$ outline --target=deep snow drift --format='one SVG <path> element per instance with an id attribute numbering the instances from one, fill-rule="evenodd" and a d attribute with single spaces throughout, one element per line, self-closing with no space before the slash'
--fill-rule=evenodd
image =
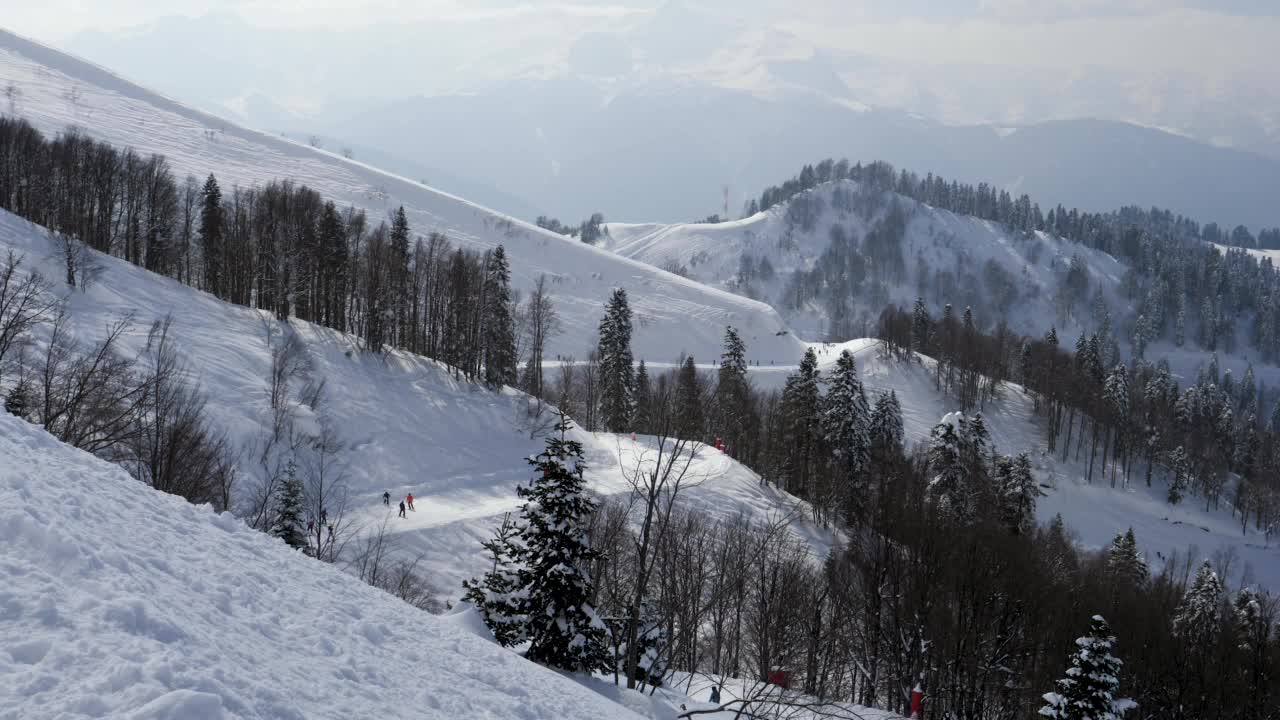
<path id="1" fill-rule="evenodd" d="M 306 559 L 279 540 L 246 528 L 240 521 L 147 488 L 115 466 L 61 444 L 39 428 L 0 413 L 0 719 L 116 717 L 134 720 L 252 718 L 268 720 L 369 717 L 460 718 L 640 718 L 590 689 L 591 681 L 570 679 L 529 662 L 474 633 L 467 615 L 436 617 L 413 608 L 325 564 Z"/>
<path id="2" fill-rule="evenodd" d="M 546 274 L 565 331 L 549 340 L 546 354 L 584 357 L 592 347 L 605 300 L 616 286 L 627 289 L 635 315 L 635 346 L 649 355 L 676 357 L 682 352 L 709 357 L 719 346 L 725 324 L 742 329 L 753 359 L 789 361 L 800 351 L 800 342 L 786 330 L 783 321 L 770 306 L 708 287 L 539 228 L 424 185 L 315 148 L 243 127 L 185 106 L 133 84 L 97 66 L 0 30 L 0 80 L 19 88 L 11 110 L 49 135 L 74 126 L 95 138 L 143 152 L 165 154 L 179 179 L 189 173 L 201 178 L 214 172 L 226 194 L 233 186 L 250 187 L 286 179 L 309 186 L 340 205 L 365 208 L 374 224 L 402 204 L 415 233 L 443 232 L 456 244 L 483 250 L 504 244 L 510 258 L 514 287 L 527 290 L 541 274 Z"/>

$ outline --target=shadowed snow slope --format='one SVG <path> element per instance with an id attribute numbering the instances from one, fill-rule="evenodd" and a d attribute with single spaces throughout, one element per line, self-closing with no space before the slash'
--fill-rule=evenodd
<path id="1" fill-rule="evenodd" d="M 681 352 L 710 357 L 719 347 L 725 324 L 739 327 L 748 338 L 752 358 L 785 361 L 797 355 L 800 342 L 789 333 L 777 335 L 786 326 L 770 306 L 708 287 L 539 228 L 440 191 L 315 148 L 242 127 L 185 106 L 133 84 L 97 66 L 0 30 L 0 81 L 12 82 L 20 91 L 12 106 L 15 113 L 51 135 L 74 125 L 92 137 L 147 153 L 164 154 L 178 176 L 215 174 L 223 188 L 261 186 L 275 178 L 307 185 L 342 206 L 365 208 L 375 223 L 402 204 L 415 233 L 444 232 L 456 243 L 478 251 L 504 244 L 510 257 L 514 287 L 527 289 L 545 273 L 565 331 L 549 340 L 546 354 L 584 357 L 593 346 L 604 303 L 615 287 L 627 289 L 635 315 L 635 346 L 645 354 L 675 357 Z"/>
<path id="2" fill-rule="evenodd" d="M 240 521 L 147 488 L 115 466 L 61 444 L 39 428 L 0 413 L 0 719 L 99 718 L 218 720 L 224 718 L 303 719 L 324 718 L 631 718 L 638 717 L 579 682 L 530 663 L 467 630 L 456 618 L 439 618 L 413 608 L 325 564 L 309 560 L 276 539 L 246 528 Z"/>

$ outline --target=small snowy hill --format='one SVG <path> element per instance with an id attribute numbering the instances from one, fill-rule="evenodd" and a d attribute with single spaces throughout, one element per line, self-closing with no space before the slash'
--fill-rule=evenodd
<path id="1" fill-rule="evenodd" d="M 325 564 L 306 559 L 280 541 L 245 527 L 240 521 L 147 488 L 115 466 L 61 444 L 39 428 L 0 413 L 0 718 L 127 718 L 131 720 L 179 720 L 355 718 L 640 718 L 592 689 L 596 681 L 566 678 L 479 637 L 476 618 L 466 614 L 438 617 L 422 612 Z"/>
<path id="2" fill-rule="evenodd" d="M 991 324 L 1003 315 L 1018 332 L 1040 335 L 1054 322 L 1069 340 L 1082 330 L 1078 320 L 1060 312 L 1054 302 L 1061 280 L 1074 256 L 1087 266 L 1090 280 L 1120 306 L 1117 289 L 1126 269 L 1111 256 L 1045 233 L 1011 233 L 999 224 L 941 210 L 892 193 L 866 193 L 857 182 L 842 180 L 824 184 L 749 218 L 715 224 L 611 224 L 603 245 L 625 257 L 684 272 L 692 279 L 772 303 L 802 336 L 813 339 L 828 338 L 834 317 L 864 335 L 871 333 L 880 310 L 890 301 L 908 308 L 920 294 L 933 306 L 949 301 L 959 312 L 971 304 L 979 323 Z M 875 275 L 862 278 L 845 293 L 846 308 L 835 310 L 827 298 L 805 299 L 797 306 L 786 290 L 794 271 L 826 270 L 842 263 L 851 249 L 871 256 L 875 242 L 901 246 L 900 264 L 881 262 Z M 874 242 L 867 236 L 886 219 L 895 203 L 902 211 L 905 222 L 899 237 Z M 837 234 L 847 239 L 838 255 L 823 258 Z M 765 260 L 770 270 L 760 270 Z"/>
<path id="3" fill-rule="evenodd" d="M 1176 552 L 1184 555 L 1190 548 L 1206 559 L 1220 553 L 1234 553 L 1237 560 L 1232 570 L 1273 590 L 1280 589 L 1280 546 L 1268 544 L 1263 534 L 1251 527 L 1244 533 L 1224 500 L 1221 510 L 1206 510 L 1202 499 L 1193 497 L 1174 507 L 1166 501 L 1167 481 L 1158 475 L 1148 489 L 1139 473 L 1135 473 L 1130 486 L 1112 488 L 1109 477 L 1095 477 L 1093 484 L 1086 484 L 1085 462 L 1064 461 L 1044 453 L 1046 432 L 1044 419 L 1035 414 L 1032 398 L 1018 385 L 1006 384 L 999 398 L 982 409 L 994 447 L 1003 454 L 1029 453 L 1045 496 L 1039 499 L 1036 514 L 1042 523 L 1060 513 L 1086 547 L 1102 549 L 1117 535 L 1132 526 L 1150 564 L 1158 569 Z M 869 394 L 893 390 L 901 401 L 907 446 L 927 441 L 931 430 L 942 416 L 959 408 L 953 400 L 935 389 L 932 359 L 920 357 L 919 362 L 903 362 L 881 354 L 877 340 L 863 339 L 840 344 L 814 344 L 822 374 L 829 375 L 841 351 L 848 348 L 856 357 L 858 369 Z M 781 388 L 787 375 L 796 367 L 750 367 L 752 381 L 759 388 Z"/>
<path id="4" fill-rule="evenodd" d="M 627 289 L 636 318 L 635 345 L 649 354 L 677 357 L 682 351 L 706 357 L 718 349 L 725 324 L 741 328 L 750 341 L 752 358 L 783 361 L 795 357 L 800 346 L 771 307 L 627 260 L 415 182 L 315 148 L 243 127 L 188 107 L 133 84 L 97 66 L 0 30 L 0 84 L 16 88 L 11 103 L 0 109 L 25 118 L 50 135 L 73 127 L 114 145 L 167 156 L 177 176 L 216 174 L 223 187 L 262 185 L 274 179 L 288 179 L 309 186 L 339 204 L 364 208 L 375 222 L 403 204 L 415 233 L 444 232 L 457 244 L 480 250 L 504 244 L 511 260 L 514 286 L 525 289 L 544 273 L 551 279 L 552 294 L 565 331 L 548 342 L 547 354 L 584 357 L 593 345 L 604 301 L 615 286 Z"/>
<path id="5" fill-rule="evenodd" d="M 445 365 L 397 350 L 383 357 L 360 352 L 353 337 L 297 320 L 287 326 L 266 314 L 228 303 L 118 259 L 95 254 L 96 276 L 86 291 L 61 291 L 67 298 L 72 334 L 83 344 L 98 342 L 112 323 L 129 316 L 133 323 L 122 338 L 122 350 L 129 356 L 144 349 L 151 325 L 170 313 L 174 321 L 170 331 L 199 384 L 209 397 L 208 409 L 215 424 L 241 449 L 242 501 L 262 472 L 255 458 L 272 422 L 268 380 L 271 364 L 268 332 L 278 340 L 286 330 L 295 332 L 304 347 L 311 381 L 324 384 L 323 398 L 316 409 L 296 400 L 292 403 L 300 428 L 314 433 L 322 422 L 330 425 L 342 446 L 336 458 L 350 488 L 349 509 L 352 525 L 374 530 L 385 523 L 405 549 L 419 554 L 441 601 L 459 597 L 461 581 L 483 569 L 484 559 L 479 542 L 488 537 L 504 513 L 519 507 L 514 487 L 529 480 L 530 470 L 525 460 L 543 447 L 527 414 L 529 398 L 513 389 L 493 393 L 455 378 Z M 758 519 L 796 516 L 792 530 L 821 556 L 834 539 L 808 522 L 808 514 L 795 498 L 763 485 L 753 472 L 708 447 L 700 450 L 689 474 L 702 482 L 687 495 L 689 506 L 727 521 L 744 512 Z M 654 440 L 574 431 L 584 445 L 591 489 L 606 496 L 628 491 L 623 470 L 629 470 Z M 12 250 L 48 278 L 60 278 L 57 250 L 43 229 L 0 210 L 0 257 Z M 384 490 L 398 497 L 415 494 L 417 511 L 402 520 L 380 502 Z"/>

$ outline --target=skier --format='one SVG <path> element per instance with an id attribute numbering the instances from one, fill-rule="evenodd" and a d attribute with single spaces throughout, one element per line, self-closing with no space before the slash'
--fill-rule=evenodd
<path id="1" fill-rule="evenodd" d="M 399 514 L 398 516 L 402 518 L 406 517 L 406 506 L 404 501 L 401 501 L 399 505 Z"/>
<path id="2" fill-rule="evenodd" d="M 384 506 L 389 506 L 390 495 L 388 490 L 383 495 Z"/>
<path id="3" fill-rule="evenodd" d="M 407 499 L 408 509 L 412 511 L 416 511 L 414 507 L 414 499 L 412 493 L 408 493 Z"/>
<path id="4" fill-rule="evenodd" d="M 718 686 L 712 686 L 710 693 L 709 702 L 715 704 L 719 705 L 721 703 L 720 690 Z"/>

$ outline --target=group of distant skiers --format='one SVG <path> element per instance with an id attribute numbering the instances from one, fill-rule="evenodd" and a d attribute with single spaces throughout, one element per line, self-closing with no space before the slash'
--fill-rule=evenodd
<path id="1" fill-rule="evenodd" d="M 331 543 L 334 540 L 335 528 L 333 524 L 328 523 L 327 510 L 322 509 L 320 514 L 319 523 L 321 528 L 327 527 L 328 539 Z M 316 528 L 316 518 L 308 518 L 307 529 L 308 536 L 315 532 Z"/>
<path id="2" fill-rule="evenodd" d="M 398 517 L 406 518 L 406 509 L 412 511 L 417 511 L 414 507 L 414 497 L 412 493 L 409 493 L 404 500 L 400 500 L 399 507 Z M 383 493 L 383 499 L 384 505 L 389 507 L 391 496 L 389 491 Z"/>

